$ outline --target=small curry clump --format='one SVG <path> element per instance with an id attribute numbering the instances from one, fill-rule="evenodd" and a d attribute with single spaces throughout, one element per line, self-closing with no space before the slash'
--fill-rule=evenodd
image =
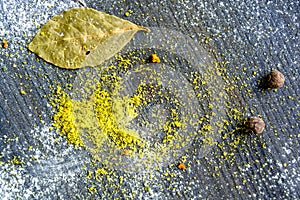
<path id="1" fill-rule="evenodd" d="M 152 63 L 160 63 L 161 61 L 157 54 L 152 54 L 150 60 Z"/>
<path id="2" fill-rule="evenodd" d="M 184 163 L 180 163 L 178 166 L 178 168 L 182 170 L 186 170 L 186 167 Z"/>
<path id="3" fill-rule="evenodd" d="M 2 43 L 2 46 L 5 50 L 8 46 L 8 43 L 5 39 Z"/>

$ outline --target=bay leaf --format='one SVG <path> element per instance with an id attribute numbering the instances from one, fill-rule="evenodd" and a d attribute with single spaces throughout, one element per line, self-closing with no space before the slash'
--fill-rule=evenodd
<path id="1" fill-rule="evenodd" d="M 97 66 L 117 53 L 131 40 L 137 31 L 143 31 L 150 32 L 148 28 L 140 26 L 126 20 L 96 10 L 91 8 L 71 8 L 55 16 L 46 23 L 37 33 L 28 47 L 30 51 L 34 52 L 40 57 L 49 62 L 59 67 L 69 69 L 75 69 L 87 66 Z"/>

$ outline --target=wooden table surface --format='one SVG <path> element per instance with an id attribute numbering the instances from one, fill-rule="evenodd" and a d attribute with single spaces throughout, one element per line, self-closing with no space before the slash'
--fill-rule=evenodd
<path id="1" fill-rule="evenodd" d="M 86 0 L 86 6 L 126 19 L 140 25 L 157 29 L 166 29 L 183 35 L 191 41 L 213 53 L 224 66 L 222 66 L 224 79 L 233 89 L 230 97 L 231 103 L 226 111 L 229 123 L 228 130 L 221 131 L 219 141 L 204 157 L 193 153 L 196 145 L 192 145 L 191 150 L 185 153 L 187 169 L 183 171 L 177 168 L 180 159 L 174 161 L 161 170 L 148 174 L 128 173 L 121 170 L 110 174 L 102 174 L 89 179 L 89 169 L 103 168 L 102 163 L 93 163 L 87 162 L 88 153 L 67 144 L 63 137 L 54 131 L 49 131 L 51 120 L 51 107 L 47 101 L 53 85 L 60 83 L 74 83 L 74 78 L 80 71 L 68 72 L 36 58 L 26 47 L 39 28 L 53 16 L 71 7 L 78 7 L 82 5 L 74 0 L 51 1 L 31 0 L 26 1 L 16 0 L 0 0 L 0 40 L 8 40 L 8 47 L 0 49 L 0 199 L 7 199 L 183 199 L 300 199 L 300 149 L 299 68 L 300 53 L 299 43 L 300 3 L 296 0 L 275 1 L 225 0 L 197 1 L 173 0 L 168 1 L 144 0 L 131 1 L 127 0 L 112 1 L 108 0 L 98 1 Z M 239 129 L 241 120 L 233 117 L 238 115 L 246 117 L 254 115 L 262 117 L 266 123 L 265 131 L 260 135 L 249 134 Z M 265 77 L 273 69 L 277 69 L 285 75 L 286 81 L 284 87 L 274 90 L 264 88 Z"/>

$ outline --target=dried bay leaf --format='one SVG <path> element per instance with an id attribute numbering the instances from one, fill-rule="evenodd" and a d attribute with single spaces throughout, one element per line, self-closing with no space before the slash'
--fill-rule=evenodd
<path id="1" fill-rule="evenodd" d="M 71 8 L 52 18 L 40 29 L 28 47 L 30 51 L 32 51 L 45 60 L 61 68 L 72 69 L 81 68 L 87 66 L 95 66 L 100 64 L 111 57 L 122 49 L 133 37 L 136 32 L 141 30 L 149 32 L 150 30 L 145 27 L 139 26 L 128 21 L 90 8 Z"/>

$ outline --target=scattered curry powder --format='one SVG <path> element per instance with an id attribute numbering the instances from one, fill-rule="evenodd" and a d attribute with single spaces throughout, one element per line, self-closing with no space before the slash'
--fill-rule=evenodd
<path id="1" fill-rule="evenodd" d="M 16 165 L 23 165 L 26 163 L 20 160 L 20 156 L 14 156 L 12 160 L 11 159 L 11 163 L 15 164 Z"/>
<path id="2" fill-rule="evenodd" d="M 88 187 L 88 191 L 93 194 L 97 192 L 97 189 L 94 187 Z"/>
<path id="3" fill-rule="evenodd" d="M 128 148 L 128 152 L 135 151 L 136 145 L 141 144 L 141 141 L 138 134 L 134 131 L 128 128 L 128 123 L 137 116 L 134 106 L 139 104 L 139 99 L 135 97 L 129 98 L 130 97 L 118 98 L 112 98 L 110 93 L 98 87 L 98 88 L 93 95 L 90 100 L 83 100 L 79 101 L 71 99 L 68 94 L 58 87 L 56 91 L 56 97 L 51 104 L 55 108 L 56 112 L 53 116 L 54 121 L 53 126 L 59 130 L 61 135 L 65 135 L 68 141 L 68 143 L 81 146 L 86 145 L 91 143 L 92 145 L 91 149 L 96 150 L 93 152 L 98 152 L 102 147 L 103 143 L 109 138 L 118 148 Z"/>
<path id="4" fill-rule="evenodd" d="M 131 95 L 124 94 L 122 83 L 122 79 L 118 74 L 116 69 L 125 71 L 131 68 L 131 60 L 120 56 L 115 59 L 119 62 L 117 65 L 108 66 L 97 78 L 100 82 L 91 81 L 92 87 L 82 87 L 87 90 L 88 95 L 84 96 L 84 100 L 79 100 L 71 99 L 68 94 L 64 92 L 59 87 L 56 92 L 57 97 L 53 104 L 56 111 L 54 118 L 56 128 L 60 130 L 61 134 L 66 136 L 69 143 L 82 145 L 87 148 L 90 152 L 106 166 L 113 166 L 114 168 L 123 167 L 128 164 L 119 164 L 131 156 L 137 156 L 136 158 L 142 160 L 135 166 L 151 166 L 152 162 L 158 163 L 169 162 L 169 160 L 164 160 L 171 150 L 173 158 L 181 155 L 181 151 L 192 139 L 200 133 L 204 138 L 203 142 L 204 146 L 210 146 L 215 144 L 214 139 L 214 131 L 213 124 L 209 124 L 206 116 L 209 113 L 203 113 L 203 119 L 194 121 L 186 118 L 181 109 L 182 104 L 180 96 L 171 96 L 168 90 L 163 90 L 159 79 L 155 84 L 142 81 Z M 172 104 L 168 109 L 168 117 L 158 126 L 163 134 L 158 146 L 155 140 L 141 131 L 142 139 L 139 134 L 139 130 L 132 129 L 139 118 L 135 119 L 141 114 L 137 111 L 142 111 L 144 107 L 151 106 L 155 99 Z M 200 87 L 207 84 L 206 79 L 201 79 L 199 75 L 195 73 L 191 81 L 193 85 Z M 206 99 L 212 96 L 208 89 L 197 98 Z M 183 162 L 178 168 L 183 170 L 187 168 Z M 195 131 L 189 126 L 198 127 L 202 130 Z M 152 128 L 150 124 L 144 122 L 143 126 Z M 158 61 L 159 57 L 156 54 L 153 61 Z M 99 178 L 101 174 L 97 173 L 92 175 Z M 207 106 L 211 109 L 215 107 L 212 104 Z M 161 77 L 160 73 L 164 72 L 158 72 L 155 76 Z M 147 154 L 150 148 L 152 154 Z M 186 129 L 191 131 L 186 133 Z M 195 115 L 196 118 L 201 116 Z"/>
<path id="5" fill-rule="evenodd" d="M 115 97 L 117 98 L 112 98 L 110 94 L 107 91 L 103 90 L 99 87 L 96 91 L 94 95 L 95 107 L 95 112 L 98 119 L 99 125 L 104 135 L 108 136 L 114 143 L 121 148 L 131 148 L 133 151 L 138 143 L 139 144 L 141 140 L 140 139 L 138 133 L 128 128 L 129 122 L 137 116 L 137 114 L 133 105 L 132 102 L 136 101 L 127 97 L 121 98 Z"/>
<path id="6" fill-rule="evenodd" d="M 69 96 L 66 92 L 62 91 L 61 87 L 57 87 L 55 94 L 55 98 L 53 99 L 52 106 L 56 109 L 56 113 L 52 116 L 54 121 L 53 126 L 59 130 L 61 135 L 65 135 L 69 144 L 72 144 L 82 146 L 83 144 L 82 140 L 76 128 L 75 123 L 75 117 L 73 111 L 73 106 L 72 101 Z"/>

